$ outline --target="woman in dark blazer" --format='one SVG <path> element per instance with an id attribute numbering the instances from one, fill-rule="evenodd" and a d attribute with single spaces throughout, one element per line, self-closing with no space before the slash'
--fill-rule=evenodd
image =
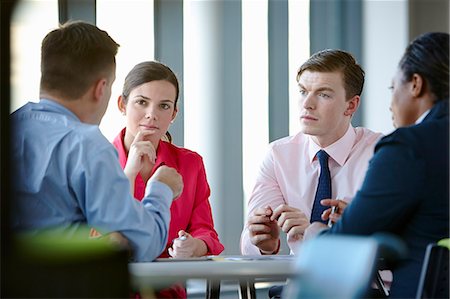
<path id="1" fill-rule="evenodd" d="M 362 186 L 334 226 L 322 234 L 341 234 L 368 235 L 378 232 L 387 232 L 397 235 L 405 242 L 409 250 L 408 258 L 393 271 L 393 281 L 390 294 L 391 298 L 411 298 L 415 297 L 427 244 L 449 237 L 449 54 L 449 35 L 445 33 L 427 33 L 416 38 L 407 48 L 399 64 L 397 72 L 392 81 L 392 97 L 391 108 L 394 124 L 398 129 L 391 134 L 381 139 L 375 148 L 375 153 L 370 163 Z M 316 222 L 307 229 L 310 233 L 322 228 L 322 224 Z"/>

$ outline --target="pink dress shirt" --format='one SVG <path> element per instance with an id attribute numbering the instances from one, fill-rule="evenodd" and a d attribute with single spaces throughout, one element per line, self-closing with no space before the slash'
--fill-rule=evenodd
<path id="1" fill-rule="evenodd" d="M 178 237 L 178 230 L 185 230 L 194 237 L 203 240 L 207 247 L 207 255 L 218 255 L 223 251 L 224 247 L 220 242 L 217 233 L 214 228 L 211 207 L 209 202 L 210 190 L 207 180 L 204 165 L 201 156 L 194 152 L 174 145 L 164 141 L 160 141 L 157 151 L 156 166 L 163 162 L 168 166 L 174 168 L 182 175 L 184 186 L 183 193 L 171 204 L 171 216 L 167 248 L 159 257 L 169 257 L 167 250 L 171 245 L 173 240 Z M 124 146 L 123 141 L 125 130 L 124 128 L 115 139 L 113 143 L 118 152 L 120 165 L 124 168 L 127 161 L 127 153 Z M 134 195 L 136 199 L 142 200 L 145 191 L 146 183 L 139 174 L 136 178 L 135 183 L 135 191 Z"/>
<path id="2" fill-rule="evenodd" d="M 299 133 L 296 135 L 282 138 L 271 143 L 268 151 L 260 167 L 254 188 L 248 202 L 248 217 L 258 207 L 270 206 L 274 209 L 280 205 L 285 204 L 300 209 L 309 219 L 311 212 L 318 182 L 320 166 L 315 154 L 321 149 L 308 134 Z M 334 143 L 323 149 L 329 154 L 329 165 L 332 187 L 332 197 L 349 202 L 362 184 L 369 161 L 372 157 L 375 144 L 381 138 L 382 134 L 376 133 L 364 128 L 354 128 L 350 125 L 344 136 Z M 245 225 L 241 237 L 241 252 L 245 255 L 251 255 L 260 254 L 259 248 L 251 244 L 248 230 Z M 301 241 L 294 242 L 287 240 L 292 253 L 295 249 Z"/>

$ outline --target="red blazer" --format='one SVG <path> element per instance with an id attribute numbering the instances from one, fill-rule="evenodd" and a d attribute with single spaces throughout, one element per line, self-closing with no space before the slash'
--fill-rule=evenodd
<path id="1" fill-rule="evenodd" d="M 211 207 L 209 202 L 210 190 L 207 180 L 203 161 L 201 156 L 194 152 L 174 145 L 164 141 L 160 141 L 157 151 L 156 166 L 163 162 L 168 166 L 174 168 L 182 175 L 184 186 L 182 194 L 172 203 L 171 210 L 171 217 L 168 240 L 165 251 L 159 257 L 169 257 L 167 249 L 171 246 L 173 239 L 178 238 L 178 230 L 185 230 L 194 237 L 202 240 L 206 243 L 208 251 L 206 255 L 218 255 L 224 250 L 224 246 L 220 242 L 217 233 L 214 228 Z M 128 158 L 123 141 L 125 133 L 125 127 L 114 140 L 113 144 L 118 151 L 120 165 L 124 168 Z M 144 196 L 146 184 L 139 173 L 135 181 L 135 188 L 134 195 L 136 199 L 141 200 Z"/>

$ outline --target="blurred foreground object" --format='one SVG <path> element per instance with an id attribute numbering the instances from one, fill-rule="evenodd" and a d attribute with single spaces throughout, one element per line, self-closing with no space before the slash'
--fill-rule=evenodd
<path id="1" fill-rule="evenodd" d="M 340 298 L 345 299 L 368 297 L 378 266 L 379 261 L 387 253 L 387 259 L 399 259 L 406 254 L 405 247 L 399 239 L 394 242 L 396 248 L 390 245 L 387 252 L 385 241 L 392 241 L 391 237 L 325 236 L 321 236 L 307 241 L 300 247 L 296 266 L 298 271 L 298 276 L 289 283 L 282 294 L 282 298 Z"/>
<path id="2" fill-rule="evenodd" d="M 85 227 L 74 232 L 44 231 L 31 235 L 17 235 L 14 239 L 13 249 L 9 258 L 1 263 L 6 269 L 6 284 L 2 286 L 2 296 L 13 298 L 106 298 L 124 298 L 129 297 L 128 257 L 129 253 L 127 249 L 123 247 L 121 242 L 116 242 L 117 234 L 112 242 L 108 237 L 93 239 L 89 237 L 89 228 Z"/>

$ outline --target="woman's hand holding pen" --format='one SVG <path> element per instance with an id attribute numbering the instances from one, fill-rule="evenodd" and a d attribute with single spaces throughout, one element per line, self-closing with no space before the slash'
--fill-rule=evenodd
<path id="1" fill-rule="evenodd" d="M 329 220 L 329 226 L 337 222 L 340 218 L 343 212 L 348 204 L 345 201 L 337 199 L 322 199 L 320 203 L 324 206 L 329 206 L 330 208 L 325 210 L 320 217 L 324 220 Z"/>
<path id="2" fill-rule="evenodd" d="M 181 229 L 178 233 L 179 237 L 173 240 L 172 246 L 168 250 L 169 255 L 174 258 L 180 258 L 197 257 L 206 255 L 207 251 L 207 246 L 203 240 L 192 237 L 192 235 Z"/>
<path id="3" fill-rule="evenodd" d="M 320 203 L 324 206 L 329 206 L 330 208 L 324 211 L 320 217 L 324 220 L 328 220 L 328 225 L 326 225 L 321 222 L 314 222 L 308 226 L 305 230 L 304 237 L 304 241 L 314 237 L 318 234 L 323 230 L 329 228 L 327 227 L 332 227 L 333 224 L 339 220 L 344 210 L 348 204 L 345 201 L 337 199 L 323 199 Z"/>

